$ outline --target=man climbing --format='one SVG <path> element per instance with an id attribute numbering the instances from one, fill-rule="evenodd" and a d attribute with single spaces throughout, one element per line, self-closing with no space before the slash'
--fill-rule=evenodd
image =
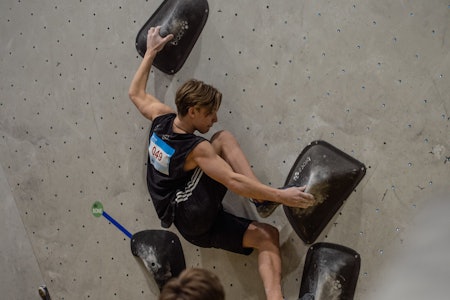
<path id="1" fill-rule="evenodd" d="M 217 112 L 221 103 L 222 95 L 216 88 L 197 80 L 189 80 L 178 89 L 175 101 L 177 112 L 146 92 L 147 83 L 152 63 L 157 54 L 173 36 L 160 37 L 160 27 L 151 28 L 148 32 L 146 53 L 131 83 L 129 90 L 129 97 L 141 113 L 152 122 L 149 143 L 149 157 L 147 169 L 147 182 L 150 195 L 163 227 L 168 227 L 173 223 L 184 238 L 193 244 L 202 247 L 212 247 L 247 255 L 257 248 L 259 272 L 263 282 L 267 299 L 282 299 L 281 282 L 281 262 L 278 230 L 271 225 L 234 216 L 224 211 L 222 201 L 228 189 L 244 197 L 250 198 L 259 203 L 266 201 L 277 202 L 288 206 L 306 208 L 314 204 L 313 195 L 304 192 L 305 187 L 292 187 L 284 189 L 276 189 L 263 184 L 257 179 L 237 141 L 229 131 L 221 131 L 213 135 L 210 141 L 193 133 L 197 131 L 203 134 L 208 132 L 217 120 Z"/>

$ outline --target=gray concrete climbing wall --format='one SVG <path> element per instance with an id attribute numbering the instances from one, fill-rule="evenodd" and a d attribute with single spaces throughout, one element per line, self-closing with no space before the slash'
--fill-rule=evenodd
<path id="1" fill-rule="evenodd" d="M 309 142 L 320 139 L 329 142 L 367 165 L 367 175 L 317 240 L 341 244 L 359 251 L 362 261 L 355 299 L 365 299 L 381 290 L 377 282 L 394 247 L 402 247 L 415 216 L 427 203 L 437 187 L 448 185 L 450 174 L 450 54 L 450 2 L 446 0 L 354 0 L 222 1 L 210 0 L 209 17 L 203 32 L 183 68 L 172 77 L 153 69 L 148 89 L 171 106 L 176 87 L 192 76 L 215 85 L 223 92 L 224 98 L 215 130 L 226 128 L 235 133 L 259 178 L 274 187 L 281 186 L 297 156 Z M 29 291 L 27 298 L 38 297 L 31 288 L 42 278 L 56 299 L 155 299 L 158 294 L 156 285 L 130 252 L 129 239 L 103 218 L 95 218 L 91 213 L 92 202 L 101 201 L 107 211 L 132 233 L 147 229 L 161 229 L 145 184 L 146 141 L 150 123 L 139 114 L 127 97 L 128 86 L 140 61 L 134 45 L 137 32 L 159 5 L 161 1 L 1 0 L 0 25 L 0 159 L 3 192 L 1 202 L 9 210 L 2 213 L 14 229 L 20 242 L 15 242 L 12 234 L 2 231 L 1 260 L 12 272 L 2 272 L 0 288 L 12 299 L 25 299 L 19 291 Z M 208 267 L 219 275 L 229 299 L 263 299 L 263 293 L 257 270 L 257 254 L 246 257 L 211 249 L 198 248 L 182 240 L 188 266 Z M 266 220 L 281 231 L 283 266 L 283 286 L 287 299 L 297 299 L 307 246 L 297 237 L 280 208 Z M 226 202 L 230 210 L 259 219 L 254 209 L 241 197 L 228 194 Z M 23 260 L 21 252 L 27 244 L 31 246 Z M 25 277 L 24 269 L 41 273 Z"/>

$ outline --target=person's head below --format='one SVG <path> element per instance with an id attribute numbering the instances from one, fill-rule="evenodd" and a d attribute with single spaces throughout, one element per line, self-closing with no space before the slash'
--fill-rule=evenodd
<path id="1" fill-rule="evenodd" d="M 225 300 L 225 294 L 224 289 L 218 277 L 213 273 L 205 269 L 195 268 L 190 268 L 185 270 L 177 277 L 172 279 L 164 285 L 159 297 L 159 300 L 212 300 L 210 299 L 219 300 Z"/>
<path id="2" fill-rule="evenodd" d="M 222 94 L 216 88 L 201 81 L 192 79 L 185 83 L 177 90 L 175 100 L 178 115 L 180 118 L 184 118 L 188 117 L 197 121 L 202 121 L 194 124 L 199 132 L 206 133 L 215 122 L 217 122 L 217 112 L 221 104 Z"/>

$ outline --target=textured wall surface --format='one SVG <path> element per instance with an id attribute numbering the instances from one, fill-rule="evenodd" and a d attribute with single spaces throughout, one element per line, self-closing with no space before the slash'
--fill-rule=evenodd
<path id="1" fill-rule="evenodd" d="M 367 165 L 366 176 L 317 241 L 337 242 L 361 253 L 362 264 L 355 299 L 364 299 L 379 292 L 377 281 L 394 246 L 401 247 L 415 215 L 424 207 L 436 188 L 448 184 L 450 176 L 450 2 L 446 0 L 351 0 L 223 1 L 209 0 L 209 18 L 199 39 L 182 69 L 172 77 L 152 69 L 148 90 L 172 106 L 174 93 L 181 83 L 192 77 L 211 83 L 223 91 L 224 99 L 215 130 L 226 128 L 235 133 L 260 180 L 275 187 L 281 186 L 300 151 L 313 140 L 324 139 Z M 150 122 L 143 118 L 128 99 L 128 85 L 140 62 L 134 43 L 137 32 L 159 5 L 161 1 L 2 0 L 0 6 L 0 153 L 2 193 L 2 214 L 15 226 L 19 242 L 13 243 L 11 234 L 2 231 L 1 260 L 12 272 L 2 272 L 0 288 L 14 299 L 37 297 L 29 287 L 41 278 L 47 284 L 55 299 L 155 299 L 159 293 L 157 287 L 131 253 L 128 239 L 104 219 L 92 217 L 91 204 L 101 200 L 106 210 L 131 232 L 160 228 L 145 182 L 146 143 Z M 258 276 L 256 253 L 246 257 L 214 249 L 197 248 L 182 239 L 187 265 L 209 268 L 219 274 L 229 299 L 263 299 L 262 285 Z M 283 286 L 287 299 L 297 299 L 307 246 L 296 236 L 281 209 L 266 220 L 281 231 L 283 266 Z M 230 210 L 258 219 L 255 209 L 243 198 L 229 193 L 226 200 Z M 24 290 L 24 283 L 32 295 L 24 297 L 16 290 Z M 25 276 L 21 268 L 41 273 Z M 3 280 L 12 276 L 18 280 Z"/>

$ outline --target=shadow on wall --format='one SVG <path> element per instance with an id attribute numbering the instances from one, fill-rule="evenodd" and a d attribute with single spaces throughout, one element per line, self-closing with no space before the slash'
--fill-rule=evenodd
<path id="1" fill-rule="evenodd" d="M 401 249 L 396 249 L 392 259 L 380 273 L 386 274 L 380 280 L 378 292 L 369 299 L 383 299 L 387 300 L 408 299 L 412 300 L 433 299 L 447 299 L 450 292 L 449 282 L 450 274 L 450 258 L 449 254 L 450 244 L 450 187 L 435 190 L 429 199 L 423 202 L 421 211 L 415 218 L 405 238 Z"/>

